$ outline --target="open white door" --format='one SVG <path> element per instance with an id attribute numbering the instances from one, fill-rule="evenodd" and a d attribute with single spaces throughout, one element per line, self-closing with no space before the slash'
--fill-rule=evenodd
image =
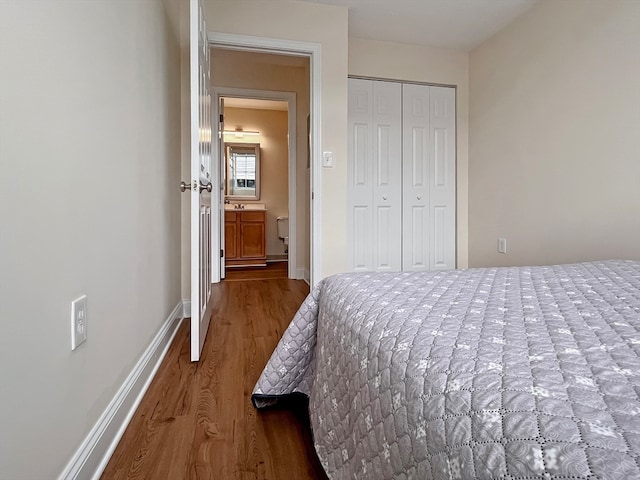
<path id="1" fill-rule="evenodd" d="M 191 219 L 191 361 L 198 361 L 210 322 L 211 310 L 209 303 L 211 295 L 211 243 L 212 183 L 211 170 L 212 136 L 209 51 L 202 9 L 201 0 L 190 0 L 190 99 L 191 201 L 190 215 Z"/>
<path id="2" fill-rule="evenodd" d="M 224 279 L 226 275 L 225 261 L 226 257 L 225 228 L 225 210 L 226 172 L 226 155 L 224 141 L 224 98 L 220 96 L 218 100 L 214 98 L 214 104 L 218 106 L 218 136 L 219 140 L 218 145 L 218 166 L 220 182 L 219 198 L 220 214 L 219 240 L 220 242 L 220 278 Z"/>

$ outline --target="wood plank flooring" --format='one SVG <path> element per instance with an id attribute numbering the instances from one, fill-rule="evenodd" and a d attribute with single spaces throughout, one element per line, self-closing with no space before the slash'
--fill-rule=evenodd
<path id="1" fill-rule="evenodd" d="M 102 475 L 101 479 L 159 479 L 281 480 L 327 479 L 312 447 L 306 404 L 302 399 L 291 399 L 288 406 L 256 411 L 250 401 L 250 394 L 260 373 L 293 315 L 308 292 L 307 283 L 285 279 L 227 281 L 214 285 L 212 320 L 200 363 L 191 363 L 189 359 L 189 328 L 187 320 L 182 324 L 167 355 Z"/>
<path id="2" fill-rule="evenodd" d="M 250 280 L 259 280 L 277 278 L 288 278 L 288 262 L 274 262 L 272 263 L 268 263 L 266 267 L 242 267 L 226 268 L 225 279 L 227 281 Z"/>

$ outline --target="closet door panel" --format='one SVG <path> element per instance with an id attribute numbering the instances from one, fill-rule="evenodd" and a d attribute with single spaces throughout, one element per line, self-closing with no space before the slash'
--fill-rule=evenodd
<path id="1" fill-rule="evenodd" d="M 402 131 L 401 126 L 402 96 L 401 85 L 396 83 L 376 81 L 373 83 L 373 122 L 374 128 L 373 177 L 373 233 L 374 271 L 402 270 L 401 258 L 402 252 L 401 234 L 402 222 L 402 186 L 401 167 Z"/>
<path id="2" fill-rule="evenodd" d="M 371 269 L 371 249 L 368 245 L 367 238 L 370 234 L 371 226 L 371 210 L 370 206 L 353 206 L 353 220 L 348 224 L 354 240 L 359 243 L 349 243 L 353 246 L 351 253 L 352 257 L 351 262 L 351 268 L 355 271 L 365 271 Z"/>
<path id="3" fill-rule="evenodd" d="M 402 182 L 403 210 L 402 246 L 403 245 L 402 270 L 428 270 L 430 266 L 430 256 L 431 242 L 429 232 L 429 200 L 430 150 L 429 146 L 430 138 L 430 87 L 422 85 L 413 85 L 405 84 L 403 88 L 403 131 L 402 166 L 403 178 Z"/>
<path id="4" fill-rule="evenodd" d="M 425 221 L 428 216 L 428 207 L 413 205 L 410 210 L 404 212 L 403 219 L 410 215 L 411 219 L 409 224 L 404 223 L 403 241 L 403 245 L 408 244 L 416 248 L 403 248 L 403 270 L 410 271 L 427 270 L 429 265 L 429 253 L 427 249 L 422 247 L 423 242 L 428 242 L 428 225 Z"/>
<path id="5" fill-rule="evenodd" d="M 374 166 L 372 161 L 373 153 L 373 86 L 371 81 L 350 79 L 348 85 L 349 90 L 348 97 L 348 154 L 347 171 L 348 191 L 347 195 L 348 209 L 347 213 L 348 261 L 350 269 L 356 271 L 369 271 L 374 269 L 373 240 L 373 174 Z"/>
<path id="6" fill-rule="evenodd" d="M 396 251 L 394 248 L 394 241 L 398 231 L 394 231 L 392 226 L 394 222 L 392 207 L 381 205 L 376 208 L 376 216 L 375 220 L 376 228 L 376 237 L 375 239 L 377 248 L 375 258 L 377 271 L 400 270 L 395 266 L 396 258 Z"/>
<path id="7" fill-rule="evenodd" d="M 448 267 L 450 259 L 448 258 L 447 237 L 447 227 L 446 223 L 449 208 L 445 206 L 433 206 L 433 220 L 432 224 L 433 228 L 433 245 L 431 255 L 432 260 L 431 261 L 434 270 L 451 268 L 453 267 Z"/>
<path id="8" fill-rule="evenodd" d="M 431 270 L 455 269 L 455 220 L 456 216 L 455 207 L 456 202 L 455 193 L 456 169 L 455 161 L 456 157 L 455 146 L 455 89 L 446 87 L 430 87 L 430 140 L 431 162 L 429 175 L 430 181 L 429 189 L 430 217 L 429 235 L 431 245 L 430 266 Z"/>

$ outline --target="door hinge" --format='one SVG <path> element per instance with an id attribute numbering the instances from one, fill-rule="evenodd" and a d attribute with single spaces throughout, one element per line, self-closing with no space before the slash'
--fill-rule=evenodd
<path id="1" fill-rule="evenodd" d="M 224 116 L 225 115 L 221 114 L 219 116 L 219 122 L 222 123 L 224 122 Z"/>
<path id="2" fill-rule="evenodd" d="M 222 248 L 220 251 L 220 258 L 223 258 L 224 256 L 224 251 Z"/>

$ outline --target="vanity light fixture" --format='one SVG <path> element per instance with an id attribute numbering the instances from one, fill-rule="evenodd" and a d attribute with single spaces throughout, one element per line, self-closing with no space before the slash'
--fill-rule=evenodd
<path id="1" fill-rule="evenodd" d="M 245 131 L 240 129 L 232 131 L 228 130 L 224 130 L 223 134 L 228 135 L 233 135 L 238 138 L 241 138 L 246 135 L 247 136 L 258 136 L 260 132 L 256 131 Z"/>

